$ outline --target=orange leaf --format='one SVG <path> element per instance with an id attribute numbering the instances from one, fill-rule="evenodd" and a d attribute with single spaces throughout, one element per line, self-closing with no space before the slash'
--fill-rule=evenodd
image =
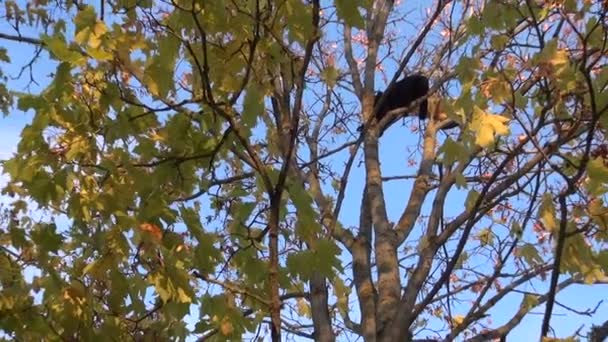
<path id="1" fill-rule="evenodd" d="M 160 242 L 162 238 L 162 232 L 161 228 L 154 224 L 148 223 L 141 223 L 139 227 L 142 231 L 148 235 L 152 239 L 154 243 L 160 243 Z"/>

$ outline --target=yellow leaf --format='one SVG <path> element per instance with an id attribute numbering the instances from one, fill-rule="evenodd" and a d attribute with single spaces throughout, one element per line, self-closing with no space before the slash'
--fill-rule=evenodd
<path id="1" fill-rule="evenodd" d="M 100 48 L 89 48 L 88 50 L 87 48 L 87 53 L 92 57 L 98 60 L 102 61 L 106 61 L 111 60 L 115 56 L 110 52 Z"/>
<path id="2" fill-rule="evenodd" d="M 458 326 L 462 324 L 464 322 L 464 318 L 466 318 L 462 315 L 456 315 L 452 317 L 452 322 L 454 326 Z"/>
<path id="3" fill-rule="evenodd" d="M 608 215 L 608 208 L 606 208 L 603 204 L 603 200 L 600 198 L 596 198 L 591 200 L 588 207 L 589 213 L 592 216 L 604 216 Z"/>
<path id="4" fill-rule="evenodd" d="M 160 92 L 158 84 L 150 77 L 146 77 L 145 80 L 145 85 L 146 85 L 148 90 L 151 94 L 155 96 L 159 96 Z"/>
<path id="5" fill-rule="evenodd" d="M 539 296 L 531 294 L 525 294 L 521 306 L 527 309 L 530 309 L 538 305 L 538 302 Z"/>
<path id="6" fill-rule="evenodd" d="M 98 48 L 101 44 L 101 39 L 103 35 L 107 32 L 107 28 L 105 24 L 101 21 L 99 21 L 94 25 L 92 34 L 89 36 L 89 40 L 88 43 L 91 48 Z"/>
<path id="7" fill-rule="evenodd" d="M 94 260 L 94 261 L 90 263 L 83 268 L 82 273 L 84 275 L 91 273 L 95 270 L 95 266 L 97 266 L 98 262 L 98 260 Z"/>
<path id="8" fill-rule="evenodd" d="M 569 59 L 568 54 L 565 50 L 561 49 L 559 49 L 551 56 L 549 60 L 550 64 L 556 67 L 568 64 L 569 63 Z"/>
<path id="9" fill-rule="evenodd" d="M 477 132 L 476 143 L 482 147 L 487 147 L 493 144 L 495 140 L 495 135 L 505 135 L 509 133 L 509 129 L 506 124 L 510 119 L 497 115 L 488 114 L 478 107 L 474 107 L 473 120 L 471 126 L 472 129 Z"/>
<path id="10" fill-rule="evenodd" d="M 496 103 L 502 103 L 509 100 L 511 96 L 511 88 L 508 82 L 501 78 L 497 77 L 491 77 L 482 83 L 481 87 L 481 91 L 484 95 L 486 97 L 493 100 Z"/>
<path id="11" fill-rule="evenodd" d="M 479 232 L 477 236 L 482 246 L 484 246 L 492 243 L 493 239 L 493 236 L 491 230 L 488 228 L 486 228 Z"/>
<path id="12" fill-rule="evenodd" d="M 150 133 L 149 134 L 150 138 L 155 141 L 159 141 L 161 142 L 166 141 L 166 137 L 160 134 L 159 133 L 157 130 L 154 130 Z"/>
<path id="13" fill-rule="evenodd" d="M 177 287 L 177 298 L 176 298 L 179 303 L 190 303 L 192 302 L 192 298 L 191 297 L 183 288 L 179 287 L 178 289 Z"/>
<path id="14" fill-rule="evenodd" d="M 301 316 L 305 316 L 310 317 L 310 312 L 308 304 L 303 298 L 298 298 L 297 302 L 298 312 Z"/>
<path id="15" fill-rule="evenodd" d="M 590 270 L 584 274 L 584 283 L 590 285 L 595 283 L 598 281 L 605 281 L 607 277 L 597 265 L 593 265 L 595 266 Z"/>
<path id="16" fill-rule="evenodd" d="M 108 32 L 106 24 L 102 21 L 97 21 L 95 25 L 94 24 L 93 32 L 95 35 L 100 36 Z"/>
<path id="17" fill-rule="evenodd" d="M 568 72 L 568 67 L 570 64 L 569 56 L 567 51 L 558 47 L 557 40 L 553 39 L 547 43 L 544 49 L 534 58 L 540 66 L 557 76 Z"/>
<path id="18" fill-rule="evenodd" d="M 497 115 L 489 115 L 486 117 L 486 121 L 487 119 L 489 125 L 491 125 L 495 132 L 499 135 L 507 135 L 510 131 L 508 126 L 506 125 L 509 121 L 509 119 L 505 117 Z"/>
<path id="19" fill-rule="evenodd" d="M 90 34 L 91 33 L 90 28 L 86 27 L 80 31 L 76 34 L 74 39 L 78 44 L 82 44 L 83 43 L 89 38 Z"/>
<path id="20" fill-rule="evenodd" d="M 539 208 L 539 212 L 538 214 L 540 219 L 547 230 L 551 232 L 555 231 L 557 225 L 555 209 L 552 199 L 551 195 L 544 195 L 543 199 Z"/>

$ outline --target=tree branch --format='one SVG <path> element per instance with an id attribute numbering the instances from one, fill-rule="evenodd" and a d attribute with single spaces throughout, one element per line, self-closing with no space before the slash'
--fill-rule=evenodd
<path id="1" fill-rule="evenodd" d="M 46 44 L 40 40 L 36 38 L 27 37 L 19 35 L 12 35 L 4 33 L 0 33 L 0 39 L 2 39 L 19 42 L 23 43 L 27 43 L 35 45 L 40 45 L 44 46 Z"/>

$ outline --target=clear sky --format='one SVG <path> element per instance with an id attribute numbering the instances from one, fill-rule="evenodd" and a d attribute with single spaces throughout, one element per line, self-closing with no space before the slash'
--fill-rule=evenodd
<path id="1" fill-rule="evenodd" d="M 400 120 L 381 139 L 381 160 L 384 176 L 415 173 L 417 165 L 409 167 L 406 162 L 411 152 L 406 149 L 413 147 L 414 141 L 408 127 L 403 127 Z M 599 301 L 608 299 L 607 286 L 591 286 L 576 285 L 562 291 L 558 296 L 558 300 L 580 311 L 594 308 Z M 31 113 L 27 114 L 14 109 L 8 117 L 0 119 L 0 159 L 5 159 L 15 151 L 21 129 L 31 118 Z M 559 306 L 555 307 L 552 325 L 557 331 L 558 336 L 572 333 L 584 324 L 587 328 L 592 323 L 599 323 L 608 319 L 608 303 L 603 303 L 594 318 L 582 317 L 566 310 Z M 363 166 L 353 168 L 341 219 L 348 225 L 356 225 L 358 221 L 357 215 L 353 214 L 359 212 L 360 198 L 363 187 Z M 411 180 L 391 182 L 384 188 L 389 216 L 394 222 L 399 217 L 411 188 Z M 509 336 L 509 341 L 534 341 L 538 340 L 542 318 L 543 308 L 539 307 L 520 324 Z M 33 50 L 31 46 L 0 40 L 0 45 L 8 48 L 13 64 L 0 66 L 9 76 L 15 76 L 19 73 L 21 65 L 32 56 Z M 27 76 L 10 82 L 11 88 L 23 91 L 39 92 L 48 82 L 45 76 L 54 71 L 54 64 L 44 59 L 34 65 L 34 75 L 39 85 L 30 85 L 29 90 L 26 86 Z M 510 317 L 519 305 L 521 296 L 515 295 L 512 299 L 504 300 L 494 309 L 492 318 L 496 327 Z M 460 209 L 465 199 L 454 198 L 456 211 Z M 4 23 L 0 23 L 0 32 L 11 32 L 10 28 Z M 533 289 L 529 285 L 520 289 L 541 290 L 542 285 Z M 1 175 L 0 181 L 3 185 L 7 176 Z M 7 198 L 1 197 L 0 201 L 6 203 Z M 378 90 L 385 85 L 379 83 Z M 406 136 L 409 143 L 403 143 Z M 458 313 L 457 306 L 454 313 Z"/>

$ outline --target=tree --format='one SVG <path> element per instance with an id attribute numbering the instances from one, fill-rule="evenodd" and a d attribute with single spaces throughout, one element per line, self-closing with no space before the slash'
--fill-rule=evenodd
<path id="1" fill-rule="evenodd" d="M 5 2 L 2 40 L 34 49 L 28 62 L 0 47 L 0 61 L 23 66 L 18 76 L 44 85 L 43 92 L 22 92 L 4 72 L 0 76 L 0 110 L 33 113 L 14 155 L 1 165 L 9 179 L 2 192 L 9 197 L 0 228 L 0 329 L 16 340 L 158 340 L 195 338 L 209 340 L 297 336 L 322 341 L 346 340 L 360 335 L 366 341 L 409 341 L 423 338 L 480 341 L 505 338 L 534 308 L 543 312 L 542 338 L 557 337 L 550 324 L 556 304 L 567 308 L 574 303 L 556 303 L 558 292 L 577 283 L 598 288 L 608 273 L 607 145 L 605 134 L 608 123 L 607 12 L 605 1 L 435 1 L 426 11 L 412 4 L 383 0 L 180 1 L 108 1 L 90 7 L 80 2 Z M 383 125 L 404 115 L 405 109 L 394 111 L 380 123 L 373 120 L 374 90 L 390 87 L 403 74 L 423 73 L 431 79 L 430 110 L 446 112 L 448 121 L 410 122 L 410 129 L 394 124 L 387 137 L 378 138 Z M 398 134 L 389 159 L 408 164 L 404 173 L 391 177 L 380 163 L 380 150 Z M 499 303 L 519 301 L 502 324 L 490 322 Z M 42 63 L 54 66 L 51 76 L 36 74 L 32 66 Z M 460 123 L 459 130 L 440 131 L 450 120 Z M 592 330 L 599 341 L 603 329 Z M 409 146 L 410 157 L 398 152 Z M 364 135 L 355 131 L 364 122 Z"/>

